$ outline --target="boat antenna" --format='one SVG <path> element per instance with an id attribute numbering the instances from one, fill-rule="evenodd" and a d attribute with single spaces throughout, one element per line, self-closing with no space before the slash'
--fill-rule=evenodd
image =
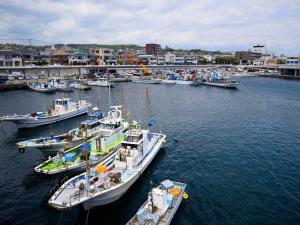
<path id="1" fill-rule="evenodd" d="M 123 116 L 125 116 L 125 112 L 126 114 L 125 110 L 124 97 L 123 86 L 121 86 L 121 108 L 122 106 L 121 111 Z"/>
<path id="2" fill-rule="evenodd" d="M 98 108 L 100 111 L 100 93 L 97 99 L 97 102 Z"/>

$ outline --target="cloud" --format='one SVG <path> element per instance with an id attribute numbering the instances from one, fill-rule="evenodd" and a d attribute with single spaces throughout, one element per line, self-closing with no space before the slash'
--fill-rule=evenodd
<path id="1" fill-rule="evenodd" d="M 53 43 L 61 42 L 66 43 L 101 43 L 105 44 L 134 43 L 142 45 L 148 42 L 156 42 L 173 47 L 229 50 L 248 49 L 253 43 L 265 43 L 272 50 L 291 54 L 300 53 L 300 0 L 291 0 L 287 2 L 282 0 L 272 0 L 272 2 L 265 0 L 239 1 L 229 0 L 117 0 L 97 0 L 75 1 L 27 0 L 25 5 L 23 0 L 1 0 L 0 5 L 0 12 L 2 16 L 0 23 L 0 33 L 3 39 L 33 38 Z"/>

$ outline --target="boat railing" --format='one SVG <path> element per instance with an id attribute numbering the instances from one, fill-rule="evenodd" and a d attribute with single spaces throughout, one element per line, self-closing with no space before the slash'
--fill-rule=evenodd
<path id="1" fill-rule="evenodd" d="M 50 194 L 51 196 L 55 194 L 53 193 L 57 193 L 55 192 L 68 180 L 68 176 L 64 177 L 64 178 L 60 180 L 60 182 L 50 189 Z"/>
<path id="2" fill-rule="evenodd" d="M 83 188 L 85 189 L 75 191 L 74 193 L 69 196 L 69 204 L 71 205 L 72 202 L 76 201 L 80 201 L 82 197 L 84 197 L 88 195 L 88 192 L 86 188 Z"/>

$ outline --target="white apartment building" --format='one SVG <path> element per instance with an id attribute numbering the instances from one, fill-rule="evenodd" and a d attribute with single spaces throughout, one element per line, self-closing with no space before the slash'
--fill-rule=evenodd
<path id="1" fill-rule="evenodd" d="M 260 53 L 264 55 L 267 54 L 267 50 L 265 45 L 255 44 L 257 45 L 253 45 L 251 49 L 251 53 L 252 52 Z"/>

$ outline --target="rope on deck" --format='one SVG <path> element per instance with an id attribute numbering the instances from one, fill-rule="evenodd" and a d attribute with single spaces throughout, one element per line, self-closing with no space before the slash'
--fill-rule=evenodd
<path id="1" fill-rule="evenodd" d="M 89 213 L 89 209 L 87 212 L 86 222 L 85 225 L 89 224 L 88 223 Z"/>

